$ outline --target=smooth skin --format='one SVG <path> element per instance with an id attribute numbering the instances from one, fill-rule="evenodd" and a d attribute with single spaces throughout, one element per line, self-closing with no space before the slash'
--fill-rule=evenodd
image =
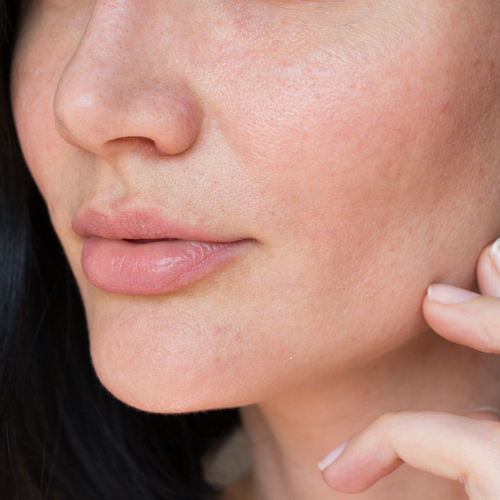
<path id="1" fill-rule="evenodd" d="M 83 298 L 89 328 L 92 362 L 102 383 L 120 400 L 143 411 L 171 413 L 239 406 L 251 442 L 254 470 L 245 493 L 259 500 L 338 500 L 348 495 L 330 490 L 315 465 L 330 449 L 352 438 L 343 461 L 354 451 L 355 436 L 382 415 L 397 411 L 433 411 L 465 416 L 481 407 L 500 407 L 500 363 L 496 355 L 480 352 L 467 345 L 470 332 L 462 330 L 460 345 L 434 333 L 429 324 L 440 333 L 434 304 L 421 307 L 429 285 L 436 282 L 474 290 L 476 262 L 482 250 L 500 234 L 500 5 L 496 0 L 59 0 L 27 1 L 12 68 L 12 102 L 16 126 L 26 162 L 43 196 Z M 98 289 L 87 280 L 80 265 L 84 240 L 71 227 L 76 216 L 89 208 L 113 214 L 140 209 L 225 240 L 249 239 L 251 243 L 231 264 L 185 288 L 159 296 L 126 295 Z M 457 494 L 454 481 L 404 466 L 353 498 L 368 500 L 450 500 Z M 331 485 L 343 488 L 331 468 L 325 474 Z M 366 478 L 352 476 L 354 489 L 367 486 Z M 414 453 L 425 453 L 423 439 L 415 444 Z"/>

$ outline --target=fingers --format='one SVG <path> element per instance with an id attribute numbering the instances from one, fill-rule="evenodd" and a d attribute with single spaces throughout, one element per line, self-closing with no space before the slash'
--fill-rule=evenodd
<path id="1" fill-rule="evenodd" d="M 462 482 L 471 500 L 498 500 L 500 496 L 500 424 L 496 421 L 487 421 L 440 413 L 426 412 L 400 412 L 387 414 L 381 417 L 363 431 L 352 438 L 338 458 L 323 471 L 323 478 L 331 488 L 344 493 L 360 493 L 391 472 L 404 462 L 418 469 L 452 480 Z M 491 413 L 492 418 L 499 420 L 495 413 Z"/>
<path id="2" fill-rule="evenodd" d="M 474 412 L 467 414 L 467 417 L 472 418 L 479 420 L 484 420 L 491 421 L 500 422 L 500 412 L 497 408 L 489 407 L 483 407 L 475 410 Z"/>
<path id="3" fill-rule="evenodd" d="M 477 277 L 479 286 L 482 294 L 495 297 L 500 297 L 500 238 L 491 245 L 490 245 L 483 250 L 478 261 L 477 268 Z"/>
<path id="4" fill-rule="evenodd" d="M 477 350 L 490 353 L 500 353 L 500 299 L 481 295 L 462 303 L 446 303 L 441 295 L 434 291 L 438 288 L 438 292 L 447 285 L 433 285 L 430 292 L 424 301 L 423 310 L 425 318 L 431 328 L 437 333 L 450 341 L 469 346 Z"/>
<path id="5" fill-rule="evenodd" d="M 491 500 L 500 498 L 500 413 L 495 408 L 478 409 L 467 417 L 430 412 L 403 412 L 384 415 L 349 441 L 333 451 L 319 463 L 324 480 L 333 489 L 346 493 L 361 493 L 404 463 L 419 469 L 445 478 L 463 483 L 471 500 Z M 437 284 L 430 287 L 423 305 L 424 315 L 431 328 L 447 339 L 486 352 L 500 353 L 500 240 L 483 251 L 478 262 L 477 272 L 478 282 L 482 295 L 447 285 Z"/>
<path id="6" fill-rule="evenodd" d="M 432 329 L 442 336 L 451 341 L 465 345 L 484 352 L 495 353 L 500 353 L 500 297 L 500 253 L 500 239 L 494 244 L 487 247 L 482 253 L 479 259 L 477 269 L 478 284 L 483 295 L 479 295 L 472 292 L 447 285 L 437 284 L 431 285 L 423 305 L 424 316 Z"/>
<path id="7" fill-rule="evenodd" d="M 437 413 L 401 412 L 384 415 L 348 442 L 330 453 L 320 464 L 325 482 L 334 489 L 346 493 L 360 493 L 404 463 L 419 469 L 451 480 L 463 482 L 470 500 L 491 500 L 500 498 L 500 413 L 495 409 L 478 409 L 467 417 Z M 482 295 L 447 285 L 437 284 L 431 286 L 423 305 L 424 315 L 431 328 L 447 339 L 486 352 L 500 353 L 500 240 L 483 251 L 478 262 L 477 272 L 478 282 Z"/>

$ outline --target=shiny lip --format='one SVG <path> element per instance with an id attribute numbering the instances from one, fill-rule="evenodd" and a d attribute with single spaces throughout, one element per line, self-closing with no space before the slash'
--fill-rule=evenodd
<path id="1" fill-rule="evenodd" d="M 221 243 L 178 240 L 163 240 L 142 244 L 121 240 L 112 240 L 93 236 L 86 239 L 82 251 L 82 269 L 88 281 L 97 288 L 110 292 L 139 295 L 156 295 L 171 292 L 187 286 L 202 279 L 234 260 L 245 245 L 245 240 L 227 243 Z"/>
<path id="2" fill-rule="evenodd" d="M 151 240 L 174 239 L 204 242 L 229 243 L 249 239 L 244 237 L 229 237 L 210 233 L 201 229 L 191 227 L 167 220 L 156 212 L 151 210 L 115 211 L 111 214 L 95 209 L 87 209 L 81 213 L 77 214 L 72 223 L 72 228 L 77 235 L 83 238 L 96 236 L 107 239 L 122 240 Z"/>

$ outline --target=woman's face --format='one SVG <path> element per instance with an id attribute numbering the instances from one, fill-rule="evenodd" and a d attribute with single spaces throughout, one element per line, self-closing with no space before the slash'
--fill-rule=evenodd
<path id="1" fill-rule="evenodd" d="M 475 260 L 482 247 L 500 233 L 500 2 L 491 0 L 35 0 L 27 9 L 12 68 L 12 96 L 15 119 L 25 159 L 42 193 L 80 289 L 87 314 L 93 362 L 101 380 L 120 400 L 149 411 L 174 412 L 249 404 L 322 381 L 336 373 L 396 348 L 426 329 L 419 309 L 428 284 L 437 281 L 472 286 Z"/>

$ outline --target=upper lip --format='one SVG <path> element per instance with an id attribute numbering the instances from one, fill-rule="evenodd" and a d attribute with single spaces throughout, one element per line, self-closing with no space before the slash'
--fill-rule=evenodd
<path id="1" fill-rule="evenodd" d="M 155 211 L 146 209 L 136 210 L 127 210 L 119 211 L 115 210 L 111 213 L 92 208 L 79 212 L 72 222 L 72 227 L 75 233 L 83 238 L 94 236 L 110 239 L 148 240 L 159 239 L 177 239 L 191 241 L 214 242 L 233 242 L 246 238 L 236 237 L 229 237 L 173 221 L 167 219 Z"/>

